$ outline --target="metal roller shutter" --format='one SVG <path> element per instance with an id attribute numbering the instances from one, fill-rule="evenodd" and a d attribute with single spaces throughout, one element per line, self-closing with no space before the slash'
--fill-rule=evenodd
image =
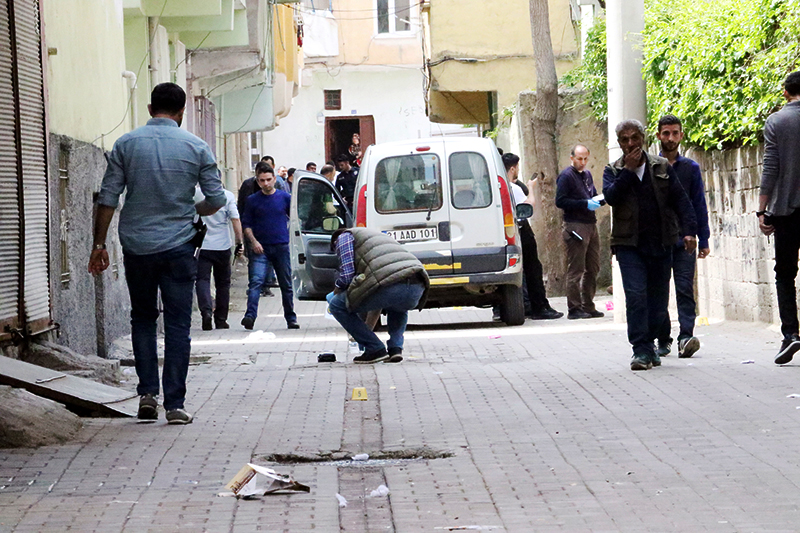
<path id="1" fill-rule="evenodd" d="M 50 320 L 50 301 L 48 235 L 48 208 L 43 83 L 41 53 L 41 42 L 38 0 L 15 0 L 14 5 L 14 23 L 16 40 L 19 101 L 24 217 L 24 304 L 29 334 L 48 328 Z"/>
<path id="2" fill-rule="evenodd" d="M 18 184 L 15 102 L 12 79 L 12 64 L 11 41 L 9 21 L 8 0 L 0 0 L 0 335 L 4 329 L 19 328 L 20 298 L 20 220 Z"/>

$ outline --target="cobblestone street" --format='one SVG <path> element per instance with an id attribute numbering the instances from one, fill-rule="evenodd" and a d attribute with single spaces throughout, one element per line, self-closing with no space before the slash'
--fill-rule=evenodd
<path id="1" fill-rule="evenodd" d="M 255 333 L 239 327 L 243 306 L 243 280 L 236 281 L 230 330 L 206 332 L 195 326 L 187 408 L 196 415 L 192 425 L 167 427 L 162 415 L 157 424 L 141 424 L 132 419 L 88 419 L 77 440 L 64 446 L 0 451 L 0 531 L 209 531 L 436 532 L 458 528 L 498 532 L 565 531 L 798 531 L 800 405 L 799 365 L 775 366 L 772 361 L 780 335 L 762 325 L 728 322 L 697 328 L 703 348 L 693 359 L 664 358 L 662 368 L 632 373 L 624 327 L 611 319 L 538 321 L 512 328 L 491 323 L 491 309 L 449 309 L 412 312 L 402 364 L 352 365 L 345 335 L 335 322 L 324 318 L 323 303 L 298 302 L 300 331 L 286 331 L 278 297 L 264 298 Z M 222 496 L 225 485 L 247 461 L 267 465 L 311 487 L 311 493 L 272 495 L 251 501 Z M 327 454 L 338 452 L 367 453 L 382 460 L 361 463 L 325 461 Z M 322 351 L 336 351 L 338 363 L 317 364 L 315 357 Z M 368 401 L 350 401 L 353 387 L 366 387 Z M 391 490 L 388 496 L 368 497 L 381 483 Z M 338 507 L 337 492 L 347 499 L 347 507 Z M 554 307 L 565 312 L 564 300 L 554 299 Z"/>

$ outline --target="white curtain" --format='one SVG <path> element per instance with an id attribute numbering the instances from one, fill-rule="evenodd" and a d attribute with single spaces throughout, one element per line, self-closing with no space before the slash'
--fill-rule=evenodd
<path id="1" fill-rule="evenodd" d="M 393 210 L 397 209 L 397 204 L 394 186 L 400 174 L 401 162 L 401 158 L 397 157 L 385 159 L 380 163 L 384 165 L 386 173 L 387 180 L 389 191 L 384 201 L 383 206 L 385 210 Z"/>
<path id="2" fill-rule="evenodd" d="M 482 156 L 476 153 L 466 153 L 473 179 L 474 187 L 473 191 L 475 195 L 474 206 L 485 206 L 491 204 L 491 194 L 488 186 L 488 172 L 485 161 Z"/>

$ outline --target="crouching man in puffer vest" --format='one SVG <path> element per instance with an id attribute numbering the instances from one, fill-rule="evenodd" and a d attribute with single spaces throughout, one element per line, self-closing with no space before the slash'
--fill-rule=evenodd
<path id="1" fill-rule="evenodd" d="M 421 262 L 412 254 L 390 237 L 380 232 L 364 228 L 339 229 L 333 234 L 331 245 L 336 251 L 340 267 L 334 290 L 327 298 L 331 314 L 358 343 L 364 347 L 364 352 L 354 359 L 354 363 L 365 364 L 380 362 L 390 359 L 399 362 L 402 358 L 403 343 L 409 310 L 423 308 L 430 284 L 428 276 Z M 387 323 L 389 335 L 388 349 L 359 315 L 381 309 L 387 314 Z"/>

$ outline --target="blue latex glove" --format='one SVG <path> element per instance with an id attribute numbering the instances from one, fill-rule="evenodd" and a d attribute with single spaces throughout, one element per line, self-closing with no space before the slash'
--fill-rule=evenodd
<path id="1" fill-rule="evenodd" d="M 326 300 L 329 304 L 335 295 L 333 291 L 326 295 Z"/>
<path id="2" fill-rule="evenodd" d="M 601 207 L 601 204 L 597 201 L 593 199 L 588 199 L 587 202 L 587 207 L 590 211 L 594 211 L 600 207 Z"/>

